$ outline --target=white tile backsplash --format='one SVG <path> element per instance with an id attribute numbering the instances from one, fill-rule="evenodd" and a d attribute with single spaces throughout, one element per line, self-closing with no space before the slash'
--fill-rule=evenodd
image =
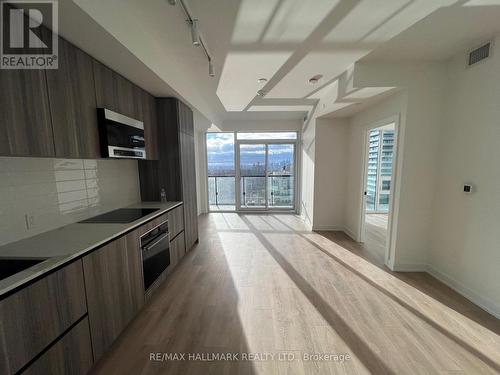
<path id="1" fill-rule="evenodd" d="M 96 160 L 41 158 L 20 158 L 0 157 L 0 245 L 15 241 L 66 225 L 95 215 L 96 211 L 105 211 L 129 205 L 140 201 L 139 183 L 137 161 L 133 160 Z M 27 229 L 25 215 L 34 216 L 33 228 Z"/>

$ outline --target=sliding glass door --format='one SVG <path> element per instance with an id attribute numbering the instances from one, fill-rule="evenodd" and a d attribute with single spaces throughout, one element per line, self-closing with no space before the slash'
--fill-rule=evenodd
<path id="1" fill-rule="evenodd" d="M 293 210 L 295 206 L 295 177 L 294 173 L 295 165 L 295 144 L 285 143 L 272 143 L 268 142 L 258 143 L 247 141 L 242 141 L 237 143 L 237 160 L 239 160 L 239 200 L 238 208 L 242 210 L 284 209 L 289 210 Z"/>
<path id="2" fill-rule="evenodd" d="M 272 208 L 289 209 L 294 209 L 295 187 L 294 167 L 295 165 L 295 144 L 290 144 L 285 143 L 281 144 L 267 144 L 267 156 L 268 162 L 267 175 L 268 207 Z"/>
<path id="3" fill-rule="evenodd" d="M 263 209 L 267 208 L 266 191 L 267 151 L 267 145 L 263 144 L 238 144 L 240 186 L 240 209 Z"/>
<path id="4" fill-rule="evenodd" d="M 258 133 L 244 132 L 219 132 L 217 133 L 207 133 L 207 144 L 208 199 L 210 211 L 261 210 L 278 210 L 291 211 L 295 210 L 296 193 L 296 152 L 297 132 L 264 132 Z"/>

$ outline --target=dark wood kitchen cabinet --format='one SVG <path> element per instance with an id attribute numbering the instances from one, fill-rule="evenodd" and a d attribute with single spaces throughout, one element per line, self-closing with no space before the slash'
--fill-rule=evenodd
<path id="1" fill-rule="evenodd" d="M 26 375 L 38 375 L 42 374 L 59 375 L 64 375 L 68 374 L 75 375 L 84 375 L 88 373 L 93 364 L 93 356 L 92 352 L 88 318 L 86 317 L 77 324 L 50 348 L 38 358 L 21 374 Z"/>
<path id="2" fill-rule="evenodd" d="M 48 157 L 55 156 L 54 144 L 48 98 L 45 71 L 41 70 L 23 70 L 19 69 L 7 70 L 1 69 L 0 74 L 0 156 L 19 156 Z"/>
<path id="3" fill-rule="evenodd" d="M 137 229 L 124 236 L 117 239 L 84 257 L 83 264 L 88 305 L 88 311 L 94 358 L 95 362 L 99 359 L 138 312 L 144 303 L 144 290 L 142 274 L 142 264 L 139 245 L 139 233 Z"/>
<path id="4" fill-rule="evenodd" d="M 198 220 L 196 186 L 195 161 L 194 154 L 194 137 L 181 131 L 179 135 L 180 141 L 181 169 L 182 175 L 182 195 L 184 203 L 185 238 L 186 244 L 186 249 L 190 250 L 198 240 Z"/>
<path id="5" fill-rule="evenodd" d="M 93 60 L 93 70 L 95 86 L 96 105 L 100 108 L 101 107 L 109 109 L 113 111 L 119 111 L 118 96 L 118 87 L 113 70 L 96 60 Z"/>
<path id="6" fill-rule="evenodd" d="M 125 78 L 111 69 L 96 60 L 93 60 L 93 66 L 97 107 L 103 107 L 141 121 L 143 120 L 142 101 L 142 89 L 135 85 Z"/>
<path id="7" fill-rule="evenodd" d="M 160 201 L 160 191 L 164 187 L 169 201 L 183 201 L 186 250 L 190 250 L 198 240 L 197 206 L 194 146 L 194 132 L 193 113 L 187 105 L 175 98 L 162 98 L 156 100 L 157 116 L 159 161 L 139 161 L 139 169 L 141 188 L 141 196 L 143 201 Z"/>
<path id="8" fill-rule="evenodd" d="M 146 148 L 146 158 L 149 160 L 158 160 L 158 144 L 157 139 L 158 135 L 157 128 L 157 116 L 156 111 L 155 98 L 144 90 L 141 94 L 142 98 L 142 107 L 144 127 L 145 138 Z"/>
<path id="9" fill-rule="evenodd" d="M 0 374 L 12 374 L 16 373 L 57 340 L 65 331 L 69 329 L 87 313 L 84 282 L 81 259 L 70 264 L 29 285 L 0 301 L 0 315 L 2 324 L 0 324 Z M 84 340 L 80 345 L 85 346 Z"/>
<path id="10" fill-rule="evenodd" d="M 55 148 L 56 157 L 95 158 L 100 158 L 99 139 L 96 106 L 96 101 L 92 62 L 92 58 L 88 55 L 63 39 L 59 37 L 59 70 L 47 70 L 47 81 Z"/>

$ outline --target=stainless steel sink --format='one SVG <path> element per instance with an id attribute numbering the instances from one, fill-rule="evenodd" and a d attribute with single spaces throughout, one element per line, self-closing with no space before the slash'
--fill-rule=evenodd
<path id="1" fill-rule="evenodd" d="M 4 258 L 0 258 L 0 281 L 33 266 L 44 261 L 46 259 L 22 259 Z"/>

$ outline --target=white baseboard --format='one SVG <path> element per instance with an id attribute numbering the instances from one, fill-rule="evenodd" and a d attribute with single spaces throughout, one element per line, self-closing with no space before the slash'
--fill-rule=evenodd
<path id="1" fill-rule="evenodd" d="M 324 225 L 313 225 L 312 230 L 315 231 L 344 231 L 344 227 L 342 226 Z"/>
<path id="2" fill-rule="evenodd" d="M 398 272 L 427 272 L 428 268 L 427 264 L 413 263 L 415 264 L 407 263 L 394 263 L 392 270 Z"/>
<path id="3" fill-rule="evenodd" d="M 498 319 L 500 319 L 500 306 L 494 302 L 488 299 L 483 297 L 469 288 L 464 285 L 460 282 L 444 273 L 436 269 L 431 266 L 427 266 L 427 272 L 431 275 L 445 284 L 466 298 L 486 311 L 494 316 Z"/>
<path id="4" fill-rule="evenodd" d="M 346 227 L 342 226 L 324 225 L 314 225 L 312 228 L 313 231 L 338 231 L 343 232 L 349 237 L 353 240 L 356 241 L 356 237 L 352 231 Z"/>
<path id="5" fill-rule="evenodd" d="M 393 271 L 400 272 L 426 272 L 428 273 L 446 285 L 481 308 L 497 318 L 500 319 L 500 306 L 494 302 L 478 294 L 457 280 L 427 264 L 394 264 Z"/>
<path id="6" fill-rule="evenodd" d="M 352 239 L 352 240 L 357 241 L 356 238 L 357 237 L 351 229 L 347 227 L 344 227 L 343 229 L 344 233 Z"/>

